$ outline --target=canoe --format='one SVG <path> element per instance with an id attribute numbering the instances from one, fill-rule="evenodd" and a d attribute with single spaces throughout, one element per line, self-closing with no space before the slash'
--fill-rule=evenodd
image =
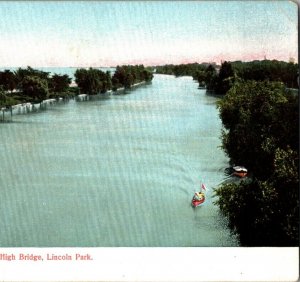
<path id="1" fill-rule="evenodd" d="M 204 193 L 202 192 L 198 193 L 195 193 L 195 194 L 191 202 L 191 204 L 193 207 L 197 207 L 201 205 L 205 202 L 206 198 Z M 200 198 L 199 196 L 200 194 Z"/>

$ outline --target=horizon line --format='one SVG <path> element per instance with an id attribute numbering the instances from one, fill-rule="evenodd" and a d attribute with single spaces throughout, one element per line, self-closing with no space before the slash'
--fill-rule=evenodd
<path id="1" fill-rule="evenodd" d="M 26 64 L 28 65 L 14 66 L 0 66 L 0 68 L 25 68 L 29 67 L 36 68 L 116 68 L 117 66 L 132 65 L 130 66 L 137 65 L 143 65 L 146 67 L 152 67 L 170 65 L 180 65 L 197 64 L 201 65 L 202 64 L 214 64 L 218 66 L 221 66 L 222 62 L 242 62 L 244 63 L 258 61 L 276 61 L 289 63 L 298 64 L 298 59 L 294 61 L 277 59 L 272 59 L 262 58 L 264 59 L 244 60 L 221 60 L 221 64 L 218 63 L 214 61 L 198 62 L 197 61 L 193 62 L 173 63 L 152 64 L 152 65 L 140 63 L 131 64 L 129 63 L 122 64 L 118 64 L 111 66 L 93 66 L 89 65 L 83 66 L 84 65 L 78 66 L 54 65 L 50 66 L 34 65 Z"/>

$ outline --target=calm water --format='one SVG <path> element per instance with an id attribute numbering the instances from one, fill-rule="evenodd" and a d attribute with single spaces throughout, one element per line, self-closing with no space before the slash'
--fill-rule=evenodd
<path id="1" fill-rule="evenodd" d="M 160 246 L 164 247 L 171 246 L 237 246 L 238 242 L 230 233 L 226 225 L 225 219 L 220 215 L 217 206 L 213 205 L 212 190 L 224 177 L 223 170 L 227 163 L 227 159 L 219 148 L 221 123 L 215 106 L 216 98 L 207 96 L 204 91 L 197 89 L 197 84 L 187 77 L 175 78 L 171 76 L 155 75 L 153 83 L 136 89 L 127 95 L 111 96 L 97 101 L 81 102 L 71 101 L 67 104 L 56 106 L 42 113 L 14 116 L 14 123 L 0 123 L 0 157 L 1 161 L 0 178 L 0 218 L 1 222 L 0 235 L 0 246 Z M 208 187 L 207 204 L 194 210 L 190 204 L 191 198 L 202 182 Z"/>

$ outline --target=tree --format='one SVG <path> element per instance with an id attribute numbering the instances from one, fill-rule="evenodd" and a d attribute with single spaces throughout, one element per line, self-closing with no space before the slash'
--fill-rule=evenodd
<path id="1" fill-rule="evenodd" d="M 130 73 L 128 73 L 125 78 L 124 84 L 125 88 L 129 89 L 134 83 L 134 76 Z"/>
<path id="2" fill-rule="evenodd" d="M 120 87 L 121 87 L 121 83 L 120 85 L 118 78 L 114 76 L 112 78 L 112 90 L 115 91 Z"/>
<path id="3" fill-rule="evenodd" d="M 215 88 L 216 93 L 224 95 L 231 87 L 234 81 L 234 71 L 230 62 L 229 62 L 226 61 L 222 63 L 219 74 L 217 78 L 217 82 Z"/>
<path id="4" fill-rule="evenodd" d="M 50 88 L 51 92 L 64 92 L 68 91 L 70 85 L 72 81 L 70 77 L 67 75 L 63 75 L 55 74 L 51 77 L 50 82 Z"/>
<path id="5" fill-rule="evenodd" d="M 286 87 L 293 88 L 298 88 L 297 80 L 299 67 L 298 64 L 291 62 L 288 63 L 286 62 L 274 60 L 265 60 L 261 61 L 243 62 L 240 61 L 236 62 L 232 62 L 232 66 L 239 77 L 245 80 L 251 80 L 262 81 L 266 80 L 271 81 L 280 81 L 284 83 Z"/>
<path id="6" fill-rule="evenodd" d="M 114 91 L 121 87 L 130 88 L 134 84 L 143 81 L 149 82 L 153 79 L 153 75 L 151 71 L 148 69 L 143 66 L 145 65 L 137 65 L 133 66 L 129 65 L 126 65 L 122 66 L 117 66 L 114 74 L 112 78 L 112 87 Z"/>
<path id="7" fill-rule="evenodd" d="M 231 227 L 240 235 L 240 239 L 243 245 L 258 246 L 262 245 L 269 246 L 293 246 L 298 244 L 299 200 L 299 183 L 298 130 L 299 122 L 298 97 L 286 91 L 283 83 L 275 82 L 240 81 L 235 83 L 218 105 L 224 128 L 222 138 L 223 148 L 233 164 L 244 164 L 252 173 L 252 180 L 247 182 L 243 181 L 239 184 L 230 183 L 221 185 L 216 191 L 218 198 L 217 203 L 224 214 L 228 216 Z"/>
<path id="8" fill-rule="evenodd" d="M 23 89 L 23 81 L 25 78 L 30 76 L 39 78 L 45 81 L 47 81 L 48 84 L 49 82 L 49 72 L 46 72 L 34 69 L 29 66 L 25 69 L 19 68 L 14 72 L 16 78 L 17 86 L 18 89 Z"/>
<path id="9" fill-rule="evenodd" d="M 32 102 L 39 103 L 44 100 L 47 99 L 48 95 L 48 84 L 47 80 L 34 76 L 27 76 L 22 80 L 23 95 L 27 96 Z"/>
<path id="10" fill-rule="evenodd" d="M 4 72 L 0 72 L 0 85 L 2 85 L 4 90 L 6 91 L 10 91 L 12 92 L 16 87 L 17 83 L 16 78 L 14 74 L 14 73 L 9 70 L 5 70 Z"/>
<path id="11" fill-rule="evenodd" d="M 120 66 L 117 66 L 115 72 L 113 76 L 113 82 L 116 82 L 117 81 L 120 86 L 124 86 L 125 84 L 126 73 L 124 67 Z"/>
<path id="12" fill-rule="evenodd" d="M 13 105 L 17 104 L 18 101 L 13 98 L 14 97 L 9 96 L 3 88 L 4 87 L 0 86 L 0 108 L 5 107 L 5 108 L 9 108 Z"/>
<path id="13" fill-rule="evenodd" d="M 76 70 L 74 75 L 75 77 L 75 81 L 78 86 L 83 93 L 87 93 L 88 92 L 87 77 L 88 71 L 85 69 L 81 68 Z"/>
<path id="14" fill-rule="evenodd" d="M 210 64 L 206 69 L 205 72 L 205 79 L 206 89 L 210 91 L 214 91 L 215 87 L 216 87 L 217 77 L 217 73 L 215 67 Z"/>
<path id="15" fill-rule="evenodd" d="M 204 71 L 198 71 L 197 76 L 197 80 L 199 84 L 199 87 L 202 87 L 206 85 L 207 76 L 205 75 L 208 74 Z"/>
<path id="16" fill-rule="evenodd" d="M 96 94 L 100 92 L 105 93 L 110 87 L 111 81 L 110 74 L 97 69 L 89 68 L 88 70 L 84 69 L 80 68 L 82 69 L 77 69 L 75 73 L 75 81 L 82 92 L 88 94 Z"/>
<path id="17" fill-rule="evenodd" d="M 87 73 L 87 81 L 88 91 L 87 89 L 88 94 L 96 94 L 100 92 L 102 84 L 101 83 L 100 77 L 99 75 L 99 71 L 95 69 L 91 68 L 90 68 Z"/>
<path id="18" fill-rule="evenodd" d="M 112 89 L 112 80 L 111 73 L 110 71 L 106 71 L 105 79 L 106 85 L 105 91 L 108 90 Z"/>
<path id="19" fill-rule="evenodd" d="M 151 81 L 153 78 L 153 73 L 150 71 L 146 69 L 145 68 L 142 72 L 142 80 L 145 80 L 147 82 Z"/>
<path id="20" fill-rule="evenodd" d="M 296 97 L 286 92 L 284 86 L 280 83 L 247 81 L 249 82 L 236 83 L 234 87 L 229 91 L 224 99 L 220 101 L 219 106 L 221 119 L 226 130 L 223 133 L 223 147 L 225 151 L 231 159 L 233 163 L 242 163 L 251 169 L 257 175 L 261 177 L 267 176 L 273 169 L 273 163 L 275 148 L 284 148 L 287 144 L 291 145 L 294 150 L 298 145 L 298 115 Z"/>

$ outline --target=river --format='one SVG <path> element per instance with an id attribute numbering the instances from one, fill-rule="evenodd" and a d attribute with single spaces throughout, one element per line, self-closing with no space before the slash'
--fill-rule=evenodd
<path id="1" fill-rule="evenodd" d="M 225 178 L 223 172 L 228 160 L 220 148 L 221 123 L 216 106 L 216 98 L 205 94 L 205 90 L 197 90 L 197 84 L 189 77 L 174 78 L 173 76 L 155 75 L 152 84 L 144 85 L 123 95 L 111 95 L 95 101 L 77 102 L 73 100 L 66 104 L 53 106 L 44 112 L 13 116 L 13 122 L 0 124 L 0 195 L 1 199 L 0 212 L 1 225 L 0 232 L 0 247 L 77 247 L 108 247 L 204 247 L 239 246 L 238 240 L 230 233 L 225 219 L 213 203 L 213 188 Z M 208 187 L 207 200 L 204 206 L 193 209 L 190 203 L 194 192 L 199 189 L 202 182 Z"/>

